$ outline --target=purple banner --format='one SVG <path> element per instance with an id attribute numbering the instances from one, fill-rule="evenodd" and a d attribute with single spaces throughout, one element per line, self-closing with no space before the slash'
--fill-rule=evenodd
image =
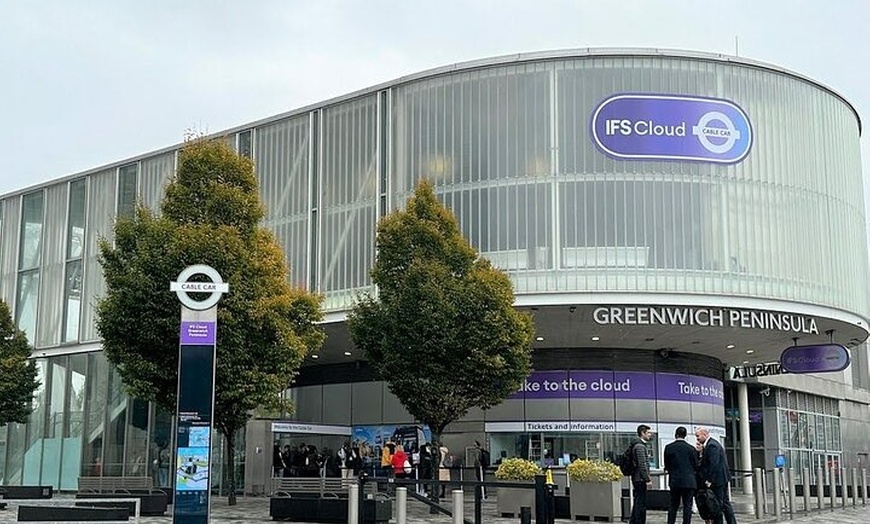
<path id="1" fill-rule="evenodd" d="M 846 369 L 849 365 L 850 359 L 848 351 L 844 346 L 837 344 L 794 346 L 784 350 L 781 355 L 780 362 L 782 369 L 790 373 L 836 372 Z"/>
<path id="2" fill-rule="evenodd" d="M 180 343 L 183 345 L 214 345 L 216 342 L 216 322 L 192 321 L 182 321 L 180 329 Z"/>
<path id="3" fill-rule="evenodd" d="M 535 371 L 527 378 L 523 387 L 508 399 L 615 399 L 660 400 L 707 403 L 724 406 L 723 385 L 721 381 L 709 378 L 683 374 L 642 372 L 584 371 Z"/>
<path id="4" fill-rule="evenodd" d="M 591 132 L 594 142 L 600 150 L 609 156 L 620 159 L 659 159 L 700 161 L 718 163 L 737 163 L 744 159 L 749 152 L 752 144 L 752 129 L 748 118 L 741 108 L 727 100 L 681 95 L 653 94 L 618 94 L 601 101 L 593 113 L 591 121 Z"/>

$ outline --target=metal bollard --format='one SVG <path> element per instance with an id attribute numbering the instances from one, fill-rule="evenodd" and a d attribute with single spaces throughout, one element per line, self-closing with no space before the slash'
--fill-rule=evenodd
<path id="1" fill-rule="evenodd" d="M 867 476 L 867 472 L 865 468 L 862 468 L 861 472 L 862 494 L 862 505 L 867 505 L 868 495 Z"/>
<path id="2" fill-rule="evenodd" d="M 803 468 L 802 471 L 803 500 L 803 508 L 807 513 L 810 509 L 810 488 L 811 484 L 810 473 L 810 468 Z"/>
<path id="3" fill-rule="evenodd" d="M 795 472 L 794 468 L 789 468 L 786 470 L 787 478 L 787 484 L 789 505 L 788 512 L 793 516 L 796 512 L 796 498 L 795 489 L 796 485 L 795 478 Z"/>
<path id="4" fill-rule="evenodd" d="M 836 485 L 835 470 L 832 468 L 828 468 L 829 479 L 828 480 L 828 484 L 830 491 L 830 509 L 834 509 L 836 506 Z"/>
<path id="5" fill-rule="evenodd" d="M 407 487 L 398 487 L 396 490 L 396 524 L 406 524 L 407 518 Z"/>
<path id="6" fill-rule="evenodd" d="M 846 468 L 839 468 L 839 477 L 841 489 L 841 507 L 845 508 L 847 506 L 848 498 L 848 494 L 847 487 L 848 485 L 846 475 Z"/>
<path id="7" fill-rule="evenodd" d="M 358 524 L 359 518 L 358 519 L 359 511 L 359 494 L 360 488 L 358 484 L 354 483 L 349 486 L 348 505 L 348 524 Z"/>
<path id="8" fill-rule="evenodd" d="M 464 495 L 462 490 L 452 490 L 452 502 L 453 524 L 464 524 Z"/>
<path id="9" fill-rule="evenodd" d="M 852 497 L 852 505 L 857 507 L 858 501 L 858 481 L 857 468 L 851 468 L 851 475 Z"/>
<path id="10" fill-rule="evenodd" d="M 780 518 L 782 515 L 782 495 L 781 468 L 775 468 L 772 473 L 773 475 L 774 508 L 774 514 L 776 518 Z"/>
<path id="11" fill-rule="evenodd" d="M 817 500 L 817 509 L 823 509 L 824 503 L 824 472 L 822 468 L 817 468 L 816 471 Z"/>
<path id="12" fill-rule="evenodd" d="M 764 515 L 764 502 L 765 496 L 763 486 L 763 470 L 760 468 L 755 468 L 753 474 L 755 502 L 755 513 L 756 519 L 761 519 Z"/>
<path id="13" fill-rule="evenodd" d="M 531 513 L 531 507 L 527 506 L 522 506 L 520 509 L 520 524 L 531 524 L 532 520 Z"/>

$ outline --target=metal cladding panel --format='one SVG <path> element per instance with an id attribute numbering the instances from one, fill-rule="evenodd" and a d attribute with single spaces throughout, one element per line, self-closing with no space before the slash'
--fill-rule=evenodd
<path id="1" fill-rule="evenodd" d="M 175 167 L 175 152 L 171 152 L 142 160 L 140 164 L 139 181 L 139 198 L 144 206 L 155 212 L 159 212 L 159 208 L 163 197 L 166 186 L 174 175 Z"/>
<path id="2" fill-rule="evenodd" d="M 17 253 L 18 239 L 20 224 L 21 196 L 15 196 L 3 201 L 2 222 L 0 233 L 0 241 L 2 241 L 2 251 L 0 251 L 0 274 L 2 274 L 2 298 L 11 309 L 15 303 L 18 260 Z"/>
<path id="3" fill-rule="evenodd" d="M 290 270 L 290 281 L 296 286 L 305 287 L 308 281 L 307 264 L 308 253 L 307 244 L 310 215 L 309 206 L 309 152 L 310 132 L 309 119 L 307 114 L 300 117 L 281 121 L 256 129 L 255 165 L 259 181 L 261 198 L 266 209 L 264 225 L 272 231 L 284 251 Z"/>
<path id="4" fill-rule="evenodd" d="M 60 343 L 62 315 L 63 315 L 65 244 L 66 221 L 68 205 L 68 183 L 63 183 L 47 188 L 45 198 L 45 216 L 43 232 L 44 251 L 42 257 L 42 273 L 40 285 L 39 316 L 35 346 L 40 347 L 54 346 Z"/>
<path id="5" fill-rule="evenodd" d="M 115 215 L 116 183 L 116 173 L 114 169 L 96 174 L 90 176 L 90 191 L 88 205 L 85 249 L 84 280 L 82 296 L 81 341 L 88 341 L 99 340 L 95 324 L 95 306 L 97 301 L 102 295 L 105 289 L 105 283 L 100 265 L 97 259 L 99 251 L 98 244 L 99 238 L 104 238 L 111 242 L 113 238 L 113 230 Z"/>

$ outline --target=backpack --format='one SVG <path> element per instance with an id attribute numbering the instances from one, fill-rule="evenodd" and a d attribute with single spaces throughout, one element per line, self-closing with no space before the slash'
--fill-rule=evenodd
<path id="1" fill-rule="evenodd" d="M 490 467 L 490 456 L 489 452 L 485 449 L 481 448 L 479 454 L 479 458 L 480 466 L 485 467 Z"/>
<path id="2" fill-rule="evenodd" d="M 632 443 L 625 450 L 620 457 L 618 465 L 622 474 L 626 476 L 631 476 L 637 471 L 637 462 L 634 448 L 637 443 Z"/>

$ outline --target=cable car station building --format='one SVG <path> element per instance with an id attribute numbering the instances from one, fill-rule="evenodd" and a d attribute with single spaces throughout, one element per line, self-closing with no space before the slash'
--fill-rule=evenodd
<path id="1" fill-rule="evenodd" d="M 358 294 L 373 290 L 368 273 L 375 258 L 375 225 L 382 216 L 403 206 L 419 178 L 429 178 L 473 245 L 513 279 L 517 308 L 532 312 L 536 327 L 532 374 L 518 393 L 489 411 L 475 410 L 446 429 L 445 445 L 460 458 L 475 439 L 485 442 L 494 458 L 518 455 L 558 465 L 573 456 L 605 458 L 623 448 L 639 423 L 654 428 L 654 468 L 677 426 L 708 427 L 724 442 L 733 468 L 770 467 L 778 454 L 792 467 L 869 467 L 870 400 L 868 368 L 868 251 L 859 140 L 862 124 L 853 106 L 835 91 L 803 75 L 740 57 L 655 50 L 584 49 L 497 57 L 430 70 L 218 133 L 255 162 L 269 227 L 285 249 L 293 282 L 325 296 L 325 347 L 308 356 L 289 394 L 298 409 L 278 420 L 254 420 L 245 431 L 237 475 L 250 493 L 262 489 L 270 467 L 272 446 L 304 442 L 335 450 L 343 441 L 399 431 L 416 424 L 351 343 L 344 319 Z M 74 490 L 79 475 L 152 475 L 157 486 L 169 480 L 172 416 L 128 395 L 102 354 L 93 305 L 105 290 L 97 255 L 97 239 L 111 236 L 115 216 L 132 213 L 137 200 L 156 210 L 173 169 L 180 144 L 0 196 L 0 294 L 33 344 L 41 381 L 30 422 L 0 428 L 0 484 L 40 484 Z M 837 373 L 783 374 L 776 362 L 788 346 L 841 343 L 851 351 L 851 366 Z"/>

